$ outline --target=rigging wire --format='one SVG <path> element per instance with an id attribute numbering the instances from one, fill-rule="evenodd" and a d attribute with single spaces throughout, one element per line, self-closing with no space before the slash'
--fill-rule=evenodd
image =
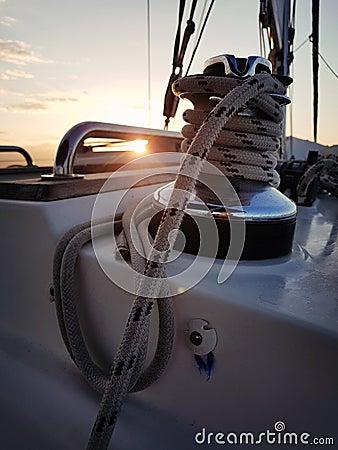
<path id="1" fill-rule="evenodd" d="M 296 47 L 296 49 L 294 49 L 293 53 L 295 53 L 303 47 L 310 39 L 310 37 L 311 35 L 307 37 L 301 44 Z"/>
<path id="2" fill-rule="evenodd" d="M 319 62 L 318 58 L 319 36 L 319 22 L 320 4 L 320 0 L 312 0 L 312 62 L 313 100 L 313 130 L 314 142 L 317 142 L 318 115 L 318 101 L 319 95 L 318 86 Z M 317 46 L 317 50 L 315 49 Z"/>
<path id="3" fill-rule="evenodd" d="M 264 55 L 265 59 L 267 57 L 266 42 L 264 34 L 264 30 L 262 27 L 262 33 L 263 45 Z"/>
<path id="4" fill-rule="evenodd" d="M 318 50 L 318 48 L 313 44 L 312 39 L 312 34 L 311 34 L 303 40 L 293 51 L 293 53 L 295 53 L 301 49 L 305 44 L 309 42 L 313 45 L 315 50 L 318 54 L 321 59 L 326 66 L 337 79 L 338 79 L 338 75 L 332 67 Z M 290 139 L 290 154 L 292 157 L 293 153 L 293 143 L 292 139 L 293 133 L 293 102 L 291 102 L 288 109 L 289 113 Z M 292 84 L 289 88 L 290 90 L 290 97 L 292 101 L 294 87 Z M 294 77 L 294 63 L 292 66 L 292 73 L 291 75 L 293 79 Z"/>
<path id="5" fill-rule="evenodd" d="M 295 54 L 294 45 L 295 29 L 296 7 L 296 0 L 293 1 L 291 19 L 289 27 L 289 50 L 290 60 L 289 71 L 291 67 L 291 76 L 294 80 L 295 67 L 294 62 L 294 52 Z M 291 102 L 287 111 L 289 119 L 289 130 L 290 134 L 289 138 L 289 142 L 290 158 L 294 158 L 293 145 L 293 106 L 294 86 L 292 83 L 289 87 L 289 95 Z"/>
<path id="6" fill-rule="evenodd" d="M 202 18 L 204 17 L 208 0 L 205 0 L 204 3 L 198 26 L 197 31 L 196 29 L 196 34 L 193 46 L 195 47 L 198 39 L 199 34 L 201 29 L 202 23 Z"/>
<path id="7" fill-rule="evenodd" d="M 259 39 L 260 51 L 260 55 L 263 56 L 263 51 L 262 34 L 262 26 L 259 20 Z"/>
<path id="8" fill-rule="evenodd" d="M 291 17 L 289 24 L 288 31 L 288 61 L 289 71 L 294 59 L 294 46 L 296 30 L 295 31 L 296 10 L 296 0 L 293 1 Z"/>
<path id="9" fill-rule="evenodd" d="M 326 66 L 332 73 L 338 80 L 338 75 L 337 73 L 324 57 L 315 45 L 314 47 L 317 52 L 319 56 L 322 60 Z M 313 46 L 312 37 L 311 33 L 299 46 L 298 45 L 294 51 L 294 53 L 295 53 L 303 47 L 307 42 L 311 42 Z"/>
<path id="10" fill-rule="evenodd" d="M 288 109 L 289 117 L 290 137 L 290 158 L 292 158 L 294 154 L 293 151 L 293 105 L 294 87 L 292 83 L 290 87 L 289 85 L 289 95 L 291 102 Z M 294 80 L 294 64 L 292 64 L 291 69 L 291 76 Z"/>
<path id="11" fill-rule="evenodd" d="M 147 0 L 147 67 L 148 89 L 148 103 L 147 107 L 148 113 L 148 125 L 150 128 L 151 122 L 151 102 L 152 98 L 151 85 L 151 28 L 150 7 L 150 0 Z"/>
<path id="12" fill-rule="evenodd" d="M 325 59 L 321 53 L 319 51 L 317 47 L 313 44 L 313 47 L 319 56 L 327 67 L 338 80 L 338 75 Z"/>
<path id="13" fill-rule="evenodd" d="M 195 25 L 193 18 L 198 0 L 192 0 L 189 18 L 187 21 L 183 37 L 181 43 L 181 26 L 183 18 L 185 6 L 185 0 L 180 0 L 179 7 L 179 16 L 176 36 L 175 40 L 172 67 L 172 72 L 170 76 L 165 95 L 163 113 L 166 118 L 165 120 L 164 129 L 168 129 L 170 118 L 174 117 L 176 113 L 178 105 L 178 97 L 175 97 L 171 89 L 171 87 L 174 81 L 181 77 L 183 68 L 183 61 L 187 48 L 190 39 L 195 30 Z"/>
<path id="14" fill-rule="evenodd" d="M 266 56 L 266 50 L 264 36 L 264 28 L 268 27 L 269 22 L 268 13 L 268 7 L 267 0 L 260 0 L 260 9 L 258 17 L 259 42 L 260 46 L 260 55 L 265 58 Z"/>
<path id="15" fill-rule="evenodd" d="M 196 53 L 198 48 L 204 31 L 211 12 L 213 6 L 215 2 L 215 0 L 212 0 L 210 4 L 206 15 L 203 23 L 202 27 L 198 36 L 197 42 L 193 50 L 190 61 L 189 62 L 188 67 L 186 71 L 185 76 L 187 76 L 190 69 Z"/>
<path id="16" fill-rule="evenodd" d="M 270 33 L 268 28 L 266 28 L 266 35 L 269 46 L 269 50 L 271 53 L 272 47 L 272 38 L 271 33 Z"/>
<path id="17" fill-rule="evenodd" d="M 262 57 L 267 58 L 266 41 L 265 42 L 264 28 L 262 23 L 259 23 L 259 27 L 260 31 L 259 30 L 260 44 L 260 52 Z M 267 34 L 268 36 L 268 32 L 267 30 Z"/>
<path id="18" fill-rule="evenodd" d="M 291 25 L 294 29 L 295 25 L 296 9 L 296 0 L 294 0 L 292 10 L 291 23 Z"/>

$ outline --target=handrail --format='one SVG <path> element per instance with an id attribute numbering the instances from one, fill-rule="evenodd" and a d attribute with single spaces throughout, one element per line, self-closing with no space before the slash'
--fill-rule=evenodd
<path id="1" fill-rule="evenodd" d="M 74 174 L 74 164 L 75 156 L 78 150 L 82 145 L 85 139 L 92 138 L 113 139 L 111 138 L 130 139 L 151 139 L 152 137 L 181 139 L 180 133 L 161 130 L 152 129 L 107 123 L 99 122 L 82 122 L 72 127 L 65 135 L 62 139 L 57 150 L 53 170 L 53 174 L 48 178 L 68 178 L 70 179 L 84 176 L 79 174 Z M 48 177 L 48 174 L 42 177 Z"/>
<path id="2" fill-rule="evenodd" d="M 32 167 L 35 165 L 30 155 L 27 150 L 23 149 L 22 147 L 16 146 L 11 146 L 1 145 L 0 148 L 0 152 L 2 153 L 13 152 L 21 154 L 25 159 L 27 164 L 27 166 Z"/>

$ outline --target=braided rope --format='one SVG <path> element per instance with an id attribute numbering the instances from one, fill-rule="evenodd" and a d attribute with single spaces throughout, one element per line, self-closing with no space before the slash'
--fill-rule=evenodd
<path id="1" fill-rule="evenodd" d="M 131 219 L 127 210 L 122 217 L 105 218 L 94 224 L 88 222 L 74 227 L 65 234 L 59 242 L 55 252 L 53 277 L 54 297 L 59 326 L 64 343 L 72 359 L 82 373 L 87 382 L 98 392 L 103 393 L 109 378 L 109 374 L 105 373 L 93 360 L 88 349 L 82 332 L 76 305 L 76 292 L 74 279 L 77 260 L 82 247 L 92 239 L 92 230 L 95 230 L 96 236 L 108 234 L 112 229 L 112 221 L 119 232 L 124 222 Z M 152 361 L 146 370 L 141 374 L 146 354 L 147 340 L 144 341 L 138 359 L 137 369 L 130 384 L 130 390 L 135 392 L 146 388 L 159 378 L 167 364 L 172 350 L 174 330 L 174 322 L 171 299 L 158 299 L 159 324 L 158 340 L 156 350 Z M 137 252 L 133 246 L 131 238 L 126 246 L 127 257 L 131 260 L 133 267 L 142 274 L 145 268 L 145 261 Z M 129 208 L 132 213 L 136 207 Z"/>
<path id="2" fill-rule="evenodd" d="M 319 177 L 322 185 L 325 189 L 333 195 L 338 197 L 338 156 L 333 154 L 329 154 L 319 160 L 313 165 L 303 174 L 298 183 L 297 189 L 298 199 L 298 203 L 303 204 L 306 198 L 307 192 L 310 185 L 315 178 Z"/>
<path id="3" fill-rule="evenodd" d="M 141 279 L 139 292 L 149 292 L 149 297 L 137 295 L 131 309 L 123 338 L 113 363 L 110 380 L 106 384 L 96 420 L 88 444 L 88 450 L 102 450 L 107 448 L 123 402 L 128 392 L 137 362 L 146 342 L 149 325 L 149 318 L 155 303 L 153 299 L 160 295 L 165 274 L 164 270 L 165 264 L 180 227 L 188 200 L 195 187 L 196 181 L 202 169 L 204 160 L 209 157 L 211 149 L 215 144 L 226 124 L 250 101 L 263 110 L 268 117 L 276 121 L 281 120 L 282 115 L 281 108 L 271 98 L 268 94 L 272 92 L 284 93 L 284 86 L 268 74 L 257 74 L 249 79 L 243 80 L 232 79 L 228 84 L 224 78 L 211 77 L 223 89 L 211 89 L 206 77 L 195 77 L 203 92 L 209 95 L 225 92 L 225 96 L 206 117 L 190 144 L 187 154 L 196 158 L 184 158 L 174 184 L 174 188 L 158 229 L 149 258 L 146 262 L 144 272 L 145 277 Z M 224 166 L 224 172 L 241 177 L 249 173 L 249 169 L 233 164 L 230 168 Z M 182 90 L 182 84 L 190 77 L 174 82 L 173 90 L 176 93 Z M 265 180 L 277 183 L 278 179 L 270 168 Z M 248 150 L 259 151 L 254 142 Z M 169 232 L 173 238 L 170 245 L 168 238 Z M 251 121 L 251 125 L 256 127 L 265 125 L 256 124 Z M 248 139 L 243 136 L 243 140 Z M 126 246 L 124 241 L 124 251 Z"/>
<path id="4" fill-rule="evenodd" d="M 283 113 L 279 103 L 272 99 L 269 93 L 285 94 L 285 87 L 276 80 L 271 87 L 271 91 L 263 92 L 260 96 L 250 99 L 250 105 L 260 110 L 268 119 L 258 119 L 242 115 L 231 118 L 222 129 L 208 155 L 208 161 L 213 164 L 227 176 L 267 182 L 277 187 L 280 181 L 278 173 L 274 170 L 277 163 L 277 151 L 280 146 L 280 139 L 282 128 Z M 190 76 L 176 81 L 173 86 L 174 93 L 190 100 L 194 105 L 194 110 L 186 110 L 183 117 L 189 124 L 183 127 L 182 132 L 185 139 L 182 145 L 182 150 L 186 153 L 202 122 L 207 119 L 213 103 L 210 97 L 223 98 L 234 88 L 242 85 L 245 81 L 237 78 L 209 76 Z"/>

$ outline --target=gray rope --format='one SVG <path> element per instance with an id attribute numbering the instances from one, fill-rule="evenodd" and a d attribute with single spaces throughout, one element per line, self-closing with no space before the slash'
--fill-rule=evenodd
<path id="1" fill-rule="evenodd" d="M 275 79 L 272 91 L 263 93 L 259 96 L 251 99 L 248 106 L 259 109 L 269 120 L 259 119 L 244 115 L 231 118 L 222 128 L 208 155 L 208 161 L 213 164 L 227 176 L 267 182 L 277 187 L 280 181 L 279 176 L 275 169 L 277 162 L 277 152 L 280 146 L 280 139 L 282 128 L 283 112 L 279 104 L 269 94 L 273 92 L 281 94 L 285 94 L 285 87 Z M 174 82 L 173 89 L 175 94 L 191 100 L 194 105 L 194 110 L 186 110 L 183 117 L 190 124 L 183 127 L 182 132 L 185 139 L 182 145 L 182 150 L 186 152 L 203 121 L 207 119 L 210 112 L 211 99 L 221 99 L 237 86 L 241 86 L 243 80 L 229 77 L 203 76 L 196 75 L 184 78 Z"/>
<path id="2" fill-rule="evenodd" d="M 174 83 L 174 92 L 194 96 L 196 111 L 186 112 L 186 116 L 191 124 L 184 128 L 185 141 L 182 148 L 196 159 L 185 158 L 176 179 L 173 192 L 163 216 L 148 259 L 138 253 L 133 241 L 130 230 L 134 207 L 128 208 L 123 217 L 114 219 L 115 232 L 123 230 L 116 240 L 121 256 L 130 261 L 135 270 L 144 275 L 140 280 L 138 293 L 130 312 L 121 344 L 115 356 L 111 372 L 109 376 L 94 362 L 86 346 L 77 312 L 74 281 L 76 264 L 81 247 L 91 240 L 90 223 L 77 226 L 64 235 L 55 251 L 54 270 L 54 282 L 56 309 L 62 336 L 70 355 L 89 383 L 103 395 L 99 410 L 88 445 L 89 450 L 106 449 L 127 392 L 146 388 L 161 375 L 170 357 L 174 339 L 174 322 L 172 301 L 165 286 L 165 263 L 175 239 L 168 240 L 169 233 L 177 235 L 188 199 L 193 191 L 205 159 L 221 167 L 224 173 L 234 176 L 279 183 L 274 168 L 276 162 L 274 153 L 279 144 L 281 109 L 270 97 L 270 92 L 284 93 L 284 86 L 268 74 L 259 74 L 246 80 L 228 79 L 213 77 L 187 77 Z M 159 312 L 159 333 L 155 355 L 149 367 L 142 372 L 148 344 L 150 316 L 155 303 L 155 297 Z M 270 120 L 258 120 L 235 116 L 249 103 L 262 110 Z M 196 98 L 204 100 L 212 95 L 224 97 L 213 109 L 204 107 L 199 112 Z M 91 224 L 97 233 L 112 232 L 112 218 Z M 142 237 L 137 238 L 142 245 Z"/>
<path id="3" fill-rule="evenodd" d="M 62 294 L 63 294 L 60 283 L 62 261 L 64 252 L 72 238 L 82 231 L 91 227 L 91 221 L 75 226 L 66 232 L 62 237 L 57 246 L 54 254 L 53 275 L 53 284 L 54 298 L 59 326 L 64 343 L 70 355 L 74 362 L 74 357 L 67 334 L 66 325 L 64 319 L 64 311 Z M 105 221 L 114 220 L 115 226 L 120 225 L 121 230 L 121 216 L 114 218 L 106 218 L 102 221 L 97 222 L 98 225 Z"/>
<path id="4" fill-rule="evenodd" d="M 110 217 L 93 224 L 89 222 L 76 226 L 67 232 L 59 242 L 55 252 L 53 277 L 54 295 L 57 315 L 62 338 L 71 357 L 89 384 L 96 390 L 103 393 L 109 378 L 109 374 L 105 373 L 93 360 L 86 345 L 79 320 L 76 304 L 76 295 L 74 279 L 76 264 L 81 248 L 91 240 L 91 225 L 97 234 L 106 234 L 112 231 L 112 222 L 117 232 L 121 231 L 122 225 L 121 217 L 117 217 L 113 222 Z M 130 391 L 138 391 L 144 389 L 157 380 L 163 371 L 169 359 L 173 343 L 174 324 L 171 304 L 170 300 L 159 299 L 158 303 L 159 315 L 159 332 L 157 345 L 154 357 L 148 368 L 141 374 L 146 354 L 147 341 L 146 340 L 138 359 L 137 371 L 131 381 Z M 142 272 L 145 266 L 138 254 L 134 250 L 132 259 L 133 265 Z M 128 243 L 128 253 L 133 244 Z"/>
<path id="5" fill-rule="evenodd" d="M 325 157 L 320 158 L 314 165 L 310 166 L 308 170 L 303 174 L 299 181 L 297 186 L 298 202 L 299 204 L 303 204 L 306 198 L 308 188 L 315 178 L 319 177 L 321 183 L 324 188 L 334 196 L 338 196 L 338 155 L 330 154 Z"/>
<path id="6" fill-rule="evenodd" d="M 138 294 L 134 301 L 120 346 L 113 363 L 110 380 L 106 384 L 96 420 L 94 424 L 88 445 L 88 450 L 102 450 L 107 448 L 123 402 L 128 392 L 135 370 L 135 366 L 148 338 L 149 320 L 154 304 L 154 299 L 160 295 L 164 276 L 164 267 L 175 238 L 169 243 L 168 237 L 169 233 L 176 237 L 183 218 L 184 211 L 189 198 L 194 189 L 196 181 L 202 169 L 204 160 L 209 157 L 210 152 L 226 124 L 250 101 L 265 111 L 266 115 L 278 123 L 282 118 L 281 107 L 272 100 L 268 94 L 273 92 L 284 93 L 284 86 L 268 74 L 257 74 L 249 79 L 243 80 L 231 79 L 230 83 L 224 83 L 225 78 L 211 77 L 199 77 L 198 82 L 202 87 L 203 93 L 209 95 L 223 93 L 226 87 L 227 91 L 226 95 L 207 116 L 190 144 L 187 154 L 197 158 L 184 158 L 175 182 L 173 191 L 163 215 L 148 259 L 145 264 L 144 275 L 140 283 L 139 292 L 150 292 L 148 298 Z M 241 177 L 245 176 L 248 171 L 232 163 L 231 171 L 225 168 L 224 172 Z M 269 168 L 265 180 L 276 184 L 279 180 Z M 173 89 L 176 93 L 182 91 L 182 84 L 186 79 L 175 81 Z M 209 88 L 215 80 L 223 89 Z M 209 78 L 213 78 L 213 82 L 209 82 Z"/>

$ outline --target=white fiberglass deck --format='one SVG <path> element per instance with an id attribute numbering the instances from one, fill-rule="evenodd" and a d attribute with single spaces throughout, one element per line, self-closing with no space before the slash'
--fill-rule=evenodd
<path id="1" fill-rule="evenodd" d="M 299 208 L 293 255 L 272 260 L 241 262 L 230 279 L 220 286 L 215 282 L 220 262 L 216 262 L 210 273 L 193 289 L 175 299 L 176 331 L 174 351 L 169 366 L 160 380 L 144 392 L 130 395 L 124 406 L 109 448 L 119 450 L 188 450 L 201 447 L 218 448 L 219 444 L 197 444 L 193 437 L 204 428 L 213 433 L 274 431 L 274 422 L 283 421 L 287 431 L 299 433 L 308 432 L 312 437 L 331 436 L 338 442 L 337 426 L 338 406 L 338 293 L 337 270 L 338 266 L 337 233 L 338 199 L 322 195 L 311 208 Z M 0 200 L 2 245 L 0 338 L 1 376 L 1 448 L 33 450 L 41 449 L 58 450 L 84 449 L 97 411 L 99 397 L 87 386 L 65 350 L 57 325 L 54 306 L 49 300 L 53 253 L 58 239 L 72 226 L 90 219 L 95 196 L 90 196 L 47 202 L 34 202 L 11 200 Z M 88 244 L 81 253 L 78 270 L 81 312 L 85 317 L 88 340 L 102 363 L 108 363 L 119 341 L 133 296 L 121 291 L 104 274 L 96 261 L 92 247 Z M 215 352 L 216 365 L 209 381 L 199 372 L 191 352 L 184 341 L 187 324 L 192 317 L 205 319 L 216 329 L 218 340 Z M 151 186 L 138 190 L 140 198 L 155 187 Z"/>

